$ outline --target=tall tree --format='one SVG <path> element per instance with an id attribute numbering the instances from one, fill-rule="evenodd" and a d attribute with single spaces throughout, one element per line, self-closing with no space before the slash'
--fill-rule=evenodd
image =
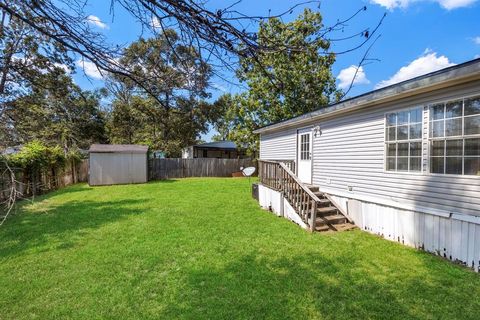
<path id="1" fill-rule="evenodd" d="M 132 23 L 138 23 L 142 29 L 157 33 L 172 28 L 178 31 L 183 42 L 190 45 L 221 67 L 215 70 L 226 68 L 233 69 L 239 57 L 251 57 L 266 52 L 276 51 L 280 48 L 285 51 L 293 51 L 304 50 L 304 48 L 289 45 L 280 47 L 275 43 L 261 42 L 256 32 L 251 31 L 267 18 L 283 18 L 294 13 L 296 8 L 316 5 L 320 6 L 321 1 L 296 1 L 287 9 L 282 12 L 270 11 L 253 15 L 245 14 L 239 11 L 238 6 L 242 1 L 226 1 L 223 7 L 215 8 L 209 1 L 191 0 L 178 1 L 166 0 L 111 0 L 109 4 L 112 18 L 119 7 L 129 13 L 133 19 Z M 84 9 L 88 7 L 89 0 L 0 0 L 0 11 L 27 24 L 53 41 L 57 42 L 70 51 L 94 63 L 101 71 L 118 74 L 128 78 L 150 93 L 149 78 L 139 78 L 139 73 L 133 73 L 118 63 L 116 58 L 121 54 L 123 47 L 119 44 L 110 44 L 102 34 L 91 29 L 86 21 L 88 16 Z M 348 13 L 346 18 L 339 18 L 335 23 L 310 36 L 306 41 L 313 43 L 334 38 L 337 43 L 348 43 L 341 46 L 344 50 L 334 51 L 337 55 L 362 48 L 374 37 L 384 17 L 381 17 L 372 29 L 368 25 L 354 30 L 349 28 L 350 22 L 367 10 L 367 6 L 363 6 L 355 12 Z M 334 52 L 329 48 L 319 54 L 329 55 Z"/>
<path id="2" fill-rule="evenodd" d="M 109 139 L 111 143 L 120 144 L 133 144 L 140 143 L 144 144 L 147 143 L 143 134 L 148 131 L 146 127 L 147 119 L 142 112 L 133 107 L 140 103 L 143 103 L 143 99 L 138 97 L 130 99 L 131 103 L 126 103 L 120 99 L 115 99 L 112 103 L 107 125 Z M 141 101 L 135 101 L 139 99 Z"/>
<path id="3" fill-rule="evenodd" d="M 307 9 L 295 20 L 286 24 L 277 18 L 272 18 L 261 23 L 258 34 L 258 42 L 260 46 L 273 47 L 279 49 L 262 52 L 255 56 L 242 58 L 237 72 L 238 78 L 248 86 L 248 91 L 227 100 L 231 108 L 226 109 L 224 122 L 221 126 L 221 130 L 228 131 L 229 138 L 235 140 L 239 145 L 247 143 L 251 152 L 256 150 L 256 138 L 252 132 L 256 128 L 293 117 L 327 105 L 341 98 L 342 92 L 336 89 L 335 78 L 330 70 L 335 60 L 335 54 L 323 54 L 330 48 L 330 42 L 317 36 L 324 28 L 321 14 Z M 311 38 L 318 39 L 312 42 Z"/>
<path id="4" fill-rule="evenodd" d="M 102 95 L 98 92 L 82 91 L 63 70 L 58 69 L 43 76 L 43 85 L 33 87 L 31 92 L 6 103 L 5 117 L 6 121 L 2 126 L 7 135 L 7 140 L 10 145 L 28 142 L 34 140 L 39 140 L 51 145 L 60 145 L 66 151 L 72 148 L 87 148 L 93 142 L 106 142 L 105 127 L 105 118 L 103 113 L 100 109 L 100 100 Z"/>
<path id="5" fill-rule="evenodd" d="M 3 10 L 0 11 L 0 103 L 0 116 L 5 102 L 19 95 L 28 92 L 36 85 L 40 86 L 44 85 L 44 78 L 45 74 L 56 69 L 62 69 L 66 70 L 72 68 L 72 60 L 64 46 L 60 43 L 54 41 L 43 33 L 38 31 L 29 24 L 16 16 L 12 16 Z M 41 18 L 33 16 L 26 11 L 25 16 L 32 20 L 40 20 L 31 22 L 40 23 Z"/>
<path id="6" fill-rule="evenodd" d="M 230 139 L 232 125 L 233 115 L 231 114 L 234 110 L 233 108 L 235 96 L 231 94 L 222 94 L 213 104 L 215 114 L 213 126 L 217 133 L 212 138 L 213 141 L 222 141 Z"/>
<path id="7" fill-rule="evenodd" d="M 202 60 L 200 53 L 191 46 L 186 46 L 181 43 L 175 31 L 168 30 L 153 38 L 139 40 L 131 44 L 125 51 L 119 62 L 123 68 L 127 69 L 138 78 L 150 79 L 141 86 L 127 77 L 112 74 L 109 78 L 107 87 L 114 93 L 109 129 L 112 141 L 124 141 L 148 143 L 152 148 L 162 150 L 170 156 L 180 156 L 181 148 L 193 143 L 198 139 L 200 134 L 208 131 L 208 123 L 212 113 L 212 107 L 204 100 L 210 97 L 207 91 L 211 74 L 210 66 Z M 149 87 L 148 92 L 143 87 Z"/>

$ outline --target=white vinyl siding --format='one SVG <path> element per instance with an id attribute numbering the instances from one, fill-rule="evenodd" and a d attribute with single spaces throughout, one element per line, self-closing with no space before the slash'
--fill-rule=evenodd
<path id="1" fill-rule="evenodd" d="M 288 130 L 284 130 L 272 133 L 262 134 L 260 138 L 260 159 L 269 160 L 296 160 L 297 133 L 296 129 L 290 129 Z"/>
<path id="2" fill-rule="evenodd" d="M 480 215 L 480 179 L 476 177 L 445 175 L 433 175 L 425 168 L 428 164 L 428 117 L 426 107 L 423 116 L 423 154 L 424 172 L 407 173 L 385 171 L 384 165 L 385 157 L 384 143 L 385 139 L 385 114 L 417 105 L 422 106 L 428 105 L 432 100 L 441 99 L 438 95 L 443 95 L 447 97 L 457 97 L 467 93 L 480 93 L 480 86 L 477 84 L 466 89 L 449 89 L 440 93 L 427 95 L 412 100 L 376 108 L 372 110 L 359 111 L 327 120 L 319 121 L 322 134 L 313 140 L 313 183 L 326 190 L 336 190 L 344 192 L 352 189 L 352 195 L 363 195 L 397 203 L 414 207 L 431 208 L 454 213 Z"/>
<path id="3" fill-rule="evenodd" d="M 313 138 L 312 162 L 313 162 L 312 182 L 328 192 L 348 192 L 353 196 L 367 196 L 381 203 L 396 203 L 400 206 L 408 206 L 438 210 L 442 212 L 475 215 L 480 215 L 480 176 L 439 175 L 430 174 L 429 165 L 429 125 L 428 106 L 435 103 L 480 94 L 480 83 L 476 82 L 411 97 L 389 104 L 333 117 L 329 119 L 306 122 L 297 128 L 289 128 L 261 134 L 260 145 L 260 159 L 296 159 L 296 132 L 298 128 L 309 125 L 320 126 L 321 134 Z M 413 106 L 423 106 L 423 168 L 422 172 L 390 172 L 385 170 L 385 113 L 407 109 Z M 348 191 L 351 186 L 352 192 Z"/>

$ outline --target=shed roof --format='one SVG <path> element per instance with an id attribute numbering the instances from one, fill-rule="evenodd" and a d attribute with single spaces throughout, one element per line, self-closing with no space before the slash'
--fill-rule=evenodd
<path id="1" fill-rule="evenodd" d="M 480 58 L 433 72 L 363 94 L 352 98 L 347 99 L 331 105 L 319 108 L 311 112 L 289 119 L 262 127 L 254 131 L 254 133 L 262 133 L 300 125 L 310 121 L 334 116 L 368 107 L 373 107 L 378 106 L 382 103 L 395 101 L 412 95 L 444 88 L 450 86 L 480 79 Z"/>
<path id="2" fill-rule="evenodd" d="M 89 149 L 89 153 L 140 153 L 138 154 L 147 153 L 148 151 L 148 146 L 143 145 L 123 144 L 92 144 Z"/>
<path id="3" fill-rule="evenodd" d="M 193 146 L 196 147 L 203 148 L 222 149 L 237 149 L 237 145 L 234 142 L 230 141 L 218 141 L 216 142 L 212 142 L 195 145 Z"/>

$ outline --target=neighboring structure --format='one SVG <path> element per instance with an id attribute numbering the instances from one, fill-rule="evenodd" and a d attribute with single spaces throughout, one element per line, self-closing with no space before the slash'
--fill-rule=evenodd
<path id="1" fill-rule="evenodd" d="M 15 146 L 7 147 L 3 149 L 0 148 L 0 155 L 8 156 L 9 155 L 15 154 L 19 152 L 20 152 L 23 147 L 23 145 L 19 145 Z"/>
<path id="2" fill-rule="evenodd" d="M 478 271 L 480 262 L 480 58 L 355 97 L 292 119 L 265 127 L 256 131 L 260 136 L 260 160 L 287 160 L 295 162 L 295 175 L 305 184 L 311 184 L 319 188 L 320 194 L 327 196 L 360 228 L 392 240 L 432 252 L 452 260 L 462 262 Z M 294 204 L 290 203 L 288 208 L 284 206 L 284 193 L 279 193 L 284 180 L 279 179 L 265 167 L 261 173 L 260 198 L 261 206 L 291 211 Z M 310 220 L 308 205 L 305 217 Z M 306 191 L 304 198 L 313 199 Z M 274 183 L 266 177 L 274 177 Z"/>
<path id="3" fill-rule="evenodd" d="M 166 153 L 164 151 L 156 150 L 150 150 L 149 154 L 149 158 L 152 159 L 162 159 L 166 158 Z"/>
<path id="4" fill-rule="evenodd" d="M 219 141 L 217 142 L 213 142 L 190 146 L 182 150 L 182 158 L 186 159 L 197 158 L 218 158 L 237 159 L 241 159 L 250 158 L 244 151 L 239 149 L 235 143 L 231 141 Z"/>
<path id="5" fill-rule="evenodd" d="M 148 179 L 147 159 L 148 147 L 141 145 L 117 145 L 93 144 L 89 150 L 89 184 L 93 186 L 102 185 L 124 184 L 135 183 L 145 183 Z"/>

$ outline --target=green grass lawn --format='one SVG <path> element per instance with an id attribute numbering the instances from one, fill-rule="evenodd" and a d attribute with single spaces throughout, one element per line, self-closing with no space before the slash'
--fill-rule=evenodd
<path id="1" fill-rule="evenodd" d="M 66 188 L 37 199 L 33 205 L 27 205 L 0 228 L 0 319 L 46 319 L 61 318 L 92 319 L 96 318 L 127 319 L 256 319 L 260 318 L 281 319 L 362 319 L 366 318 L 407 319 L 477 319 L 480 315 L 480 275 L 431 255 L 357 231 L 327 234 L 310 234 L 294 224 L 260 209 L 251 197 L 248 179 L 185 179 L 144 184 L 92 188 L 82 184 Z"/>

